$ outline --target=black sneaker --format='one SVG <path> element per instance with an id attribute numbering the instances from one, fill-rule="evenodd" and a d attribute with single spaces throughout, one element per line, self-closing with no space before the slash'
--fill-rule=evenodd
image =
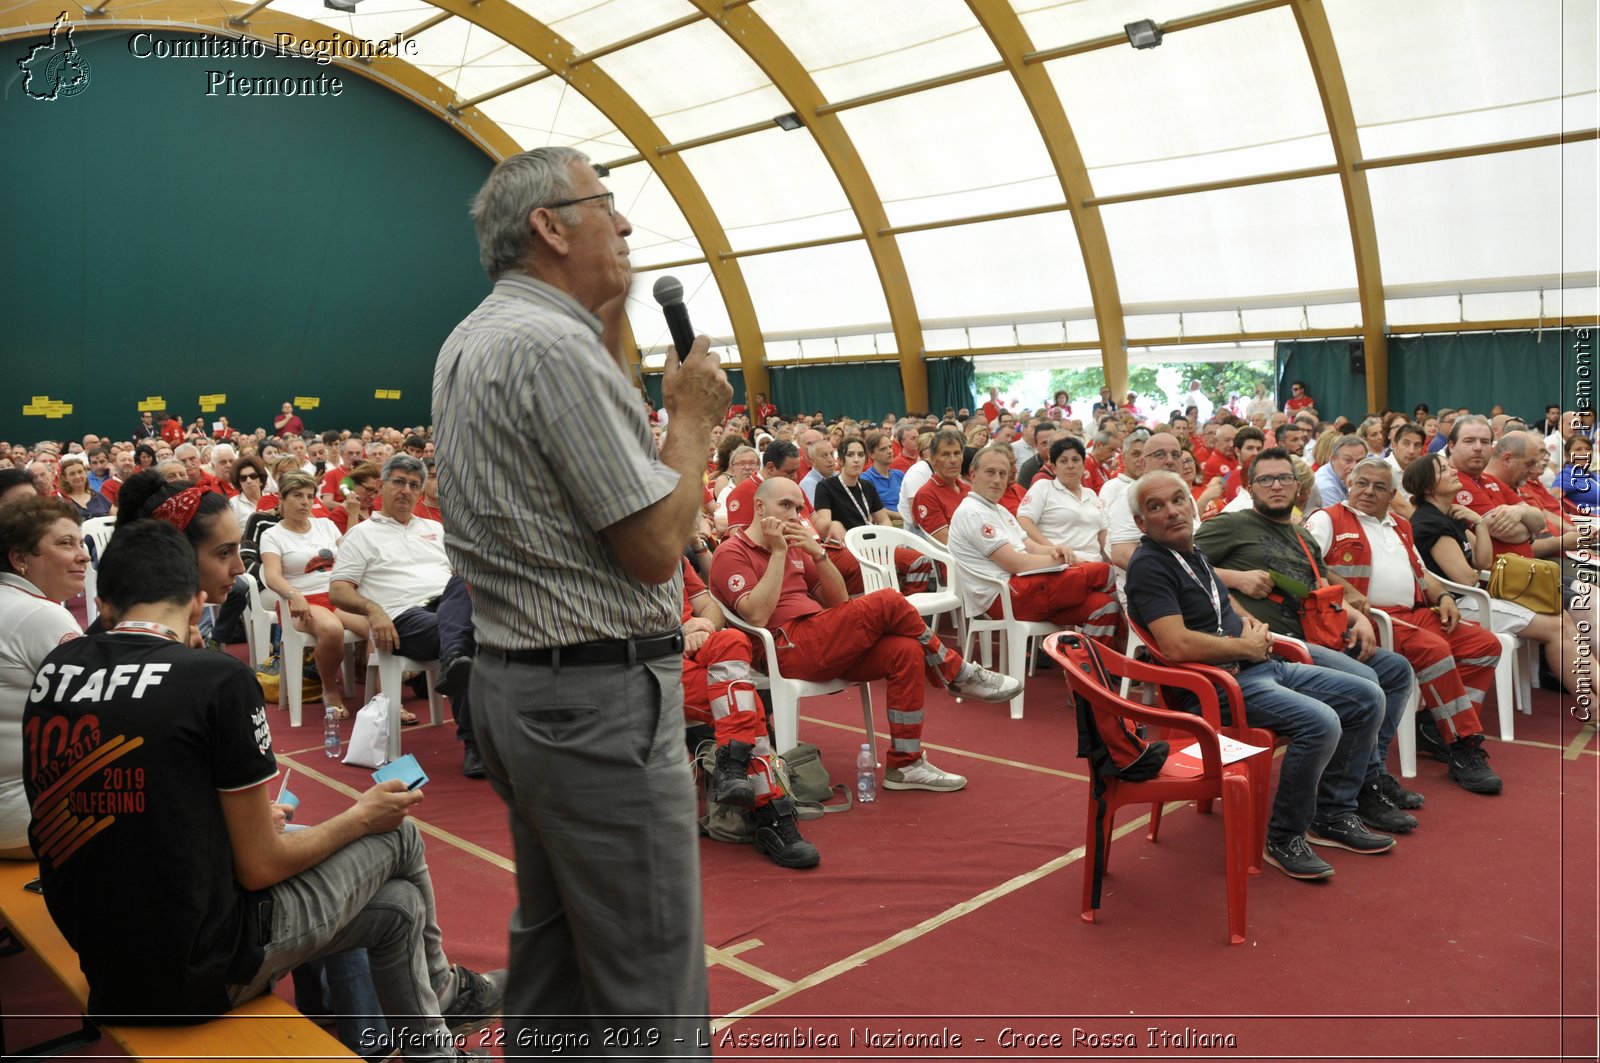
<path id="1" fill-rule="evenodd" d="M 1363 824 L 1360 817 L 1354 813 L 1349 813 L 1332 820 L 1312 822 L 1308 834 L 1308 841 L 1313 844 L 1340 848 L 1362 854 L 1375 854 L 1385 852 L 1394 847 L 1396 843 L 1392 837 L 1371 832 Z"/>
<path id="2" fill-rule="evenodd" d="M 1416 718 L 1417 747 L 1418 751 L 1443 763 L 1449 763 L 1451 754 L 1450 747 L 1443 739 L 1433 718 L 1427 713 L 1419 713 Z"/>
<path id="3" fill-rule="evenodd" d="M 1475 735 L 1457 740 L 1450 748 L 1448 776 L 1469 792 L 1484 794 L 1500 794 L 1503 787 L 1502 780 L 1489 767 L 1487 753 L 1482 747 L 1483 735 Z"/>
<path id="4" fill-rule="evenodd" d="M 820 862 L 820 854 L 814 846 L 799 835 L 792 803 L 788 798 L 779 797 L 756 809 L 754 814 L 758 825 L 755 838 L 755 847 L 781 867 L 795 869 L 812 868 Z"/>
<path id="5" fill-rule="evenodd" d="M 711 797 L 715 802 L 749 809 L 755 805 L 754 787 L 747 776 L 754 746 L 736 739 L 716 748 L 713 777 L 711 783 Z"/>
<path id="6" fill-rule="evenodd" d="M 1313 880 L 1331 877 L 1335 872 L 1334 868 L 1315 854 L 1308 846 L 1304 835 L 1294 835 L 1280 843 L 1269 839 L 1265 847 L 1265 861 L 1281 870 L 1290 877 L 1305 880 Z"/>
<path id="7" fill-rule="evenodd" d="M 452 968 L 456 982 L 456 992 L 450 1005 L 442 1010 L 442 1017 L 452 1030 L 480 1024 L 500 1014 L 507 975 L 506 968 L 480 974 L 458 964 Z"/>
<path id="8" fill-rule="evenodd" d="M 1424 795 L 1407 789 L 1393 776 L 1385 772 L 1379 775 L 1378 784 L 1380 791 L 1398 808 L 1405 810 L 1421 809 L 1425 803 Z"/>
<path id="9" fill-rule="evenodd" d="M 1362 823 L 1373 830 L 1394 833 L 1407 833 L 1419 826 L 1416 818 L 1401 810 L 1384 795 L 1378 783 L 1374 781 L 1363 785 L 1357 798 L 1357 814 Z"/>
<path id="10" fill-rule="evenodd" d="M 442 662 L 438 672 L 438 678 L 434 685 L 434 690 L 454 700 L 467 691 L 473 662 L 472 656 L 459 655 Z"/>

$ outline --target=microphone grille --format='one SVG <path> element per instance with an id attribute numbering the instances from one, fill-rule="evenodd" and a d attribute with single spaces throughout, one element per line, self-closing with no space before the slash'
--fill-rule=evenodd
<path id="1" fill-rule="evenodd" d="M 659 278 L 654 284 L 652 290 L 653 296 L 659 305 L 664 307 L 673 304 L 683 302 L 683 286 L 675 277 L 668 275 Z"/>

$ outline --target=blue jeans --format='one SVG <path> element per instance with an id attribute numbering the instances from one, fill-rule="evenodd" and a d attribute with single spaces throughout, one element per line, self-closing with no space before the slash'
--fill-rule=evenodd
<path id="1" fill-rule="evenodd" d="M 503 1008 L 507 1044 L 536 1046 L 550 1043 L 529 1038 L 588 1035 L 594 1055 L 710 1057 L 709 1011 L 694 787 L 683 743 L 682 657 L 674 655 L 628 664 L 549 667 L 507 662 L 493 651 L 479 650 L 472 676 L 476 734 L 491 784 L 509 809 L 517 868 L 518 905 L 511 917 L 509 975 Z M 638 1028 L 648 1040 L 607 1050 L 601 1043 L 607 1025 Z"/>
<path id="2" fill-rule="evenodd" d="M 1366 768 L 1365 781 L 1374 781 L 1382 774 L 1389 749 L 1403 715 L 1404 708 L 1413 684 L 1414 674 L 1412 667 L 1400 654 L 1380 648 L 1364 663 L 1347 654 L 1321 646 L 1309 645 L 1313 659 L 1318 666 L 1336 669 L 1377 683 L 1384 690 L 1385 710 L 1372 755 Z"/>
<path id="3" fill-rule="evenodd" d="M 1243 696 L 1248 724 L 1272 730 L 1288 740 L 1268 829 L 1269 840 L 1280 842 L 1305 831 L 1313 821 L 1327 821 L 1355 811 L 1357 795 L 1383 719 L 1384 693 L 1377 683 L 1340 669 L 1294 664 L 1274 658 L 1243 669 L 1237 677 Z"/>
<path id="4" fill-rule="evenodd" d="M 268 890 L 272 903 L 270 934 L 261 966 L 250 982 L 229 987 L 230 1001 L 236 1006 L 265 992 L 275 980 L 306 961 L 365 947 L 373 985 L 400 1048 L 409 1060 L 455 1060 L 454 1043 L 441 1015 L 438 994 L 452 985 L 454 974 L 445 956 L 421 834 L 409 820 L 397 830 L 363 838 L 339 850 L 324 861 Z"/>

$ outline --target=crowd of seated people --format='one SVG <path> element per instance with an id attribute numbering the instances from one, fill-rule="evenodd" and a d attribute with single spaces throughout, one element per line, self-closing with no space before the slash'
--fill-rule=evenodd
<path id="1" fill-rule="evenodd" d="M 1451 408 L 1326 418 L 1298 382 L 1283 411 L 1257 397 L 1201 416 L 1197 406 L 1154 417 L 1104 396 L 1092 406 L 1061 393 L 1033 408 L 991 397 L 975 409 L 887 415 L 877 422 L 837 416 L 731 413 L 707 452 L 704 513 L 685 560 L 709 591 L 686 598 L 686 621 L 723 637 L 696 674 L 698 715 L 724 739 L 722 792 L 763 811 L 761 852 L 785 867 L 815 866 L 816 858 L 752 760 L 772 751 L 722 718 L 751 711 L 749 694 L 728 686 L 752 647 L 722 628 L 725 611 L 758 626 L 819 631 L 864 589 L 844 533 L 862 526 L 902 527 L 929 541 L 943 568 L 910 550 L 898 565 L 904 592 L 948 579 L 951 564 L 982 577 L 965 588 L 968 615 L 999 615 L 998 593 L 1009 593 L 1017 616 L 1068 625 L 1119 645 L 1129 616 L 1154 635 L 1168 660 L 1224 660 L 1248 670 L 1264 660 L 1262 645 L 1299 631 L 1281 576 L 1342 584 L 1351 646 L 1316 655 L 1341 678 L 1284 673 L 1272 682 L 1335 686 L 1345 699 L 1331 717 L 1295 715 L 1303 705 L 1285 694 L 1283 727 L 1301 726 L 1308 764 L 1338 735 L 1360 733 L 1361 748 L 1320 799 L 1298 778 L 1274 816 L 1271 859 L 1295 878 L 1332 873 L 1303 843 L 1377 853 L 1415 826 L 1422 796 L 1400 786 L 1383 765 L 1397 722 L 1396 689 L 1422 678 L 1419 747 L 1448 764 L 1448 777 L 1474 793 L 1498 793 L 1477 716 L 1494 654 L 1476 624 L 1536 641 L 1570 701 L 1588 704 L 1597 691 L 1562 665 L 1563 651 L 1594 628 L 1576 598 L 1585 570 L 1566 561 L 1566 610 L 1546 616 L 1500 600 L 1486 619 L 1448 593 L 1435 577 L 1474 584 L 1502 552 L 1564 560 L 1584 545 L 1600 490 L 1591 472 L 1594 420 L 1550 406 L 1539 419 Z M 161 411 L 143 411 L 130 436 L 0 445 L 0 508 L 37 496 L 54 503 L 16 526 L 0 588 L 24 592 L 30 557 L 45 599 L 77 594 L 82 521 L 111 514 L 120 527 L 149 516 L 179 526 L 195 549 L 202 591 L 217 605 L 238 592 L 241 540 L 281 605 L 281 620 L 309 634 L 328 705 L 342 718 L 338 675 L 346 633 L 445 661 L 469 775 L 479 775 L 464 694 L 471 656 L 470 600 L 436 546 L 448 520 L 437 508 L 434 447 L 425 426 L 312 432 L 287 404 L 268 430 L 190 423 Z M 920 758 L 921 667 L 939 658 L 928 678 L 986 700 L 1006 700 L 1022 680 L 970 668 L 890 591 L 878 592 L 862 644 L 804 640 L 785 670 L 815 678 L 894 677 L 889 788 L 958 789 L 963 781 Z M 1390 660 L 1379 655 L 1364 617 L 1380 608 L 1407 627 Z M 1262 536 L 1306 548 L 1306 558 L 1258 557 Z M 764 585 L 765 560 L 782 554 L 797 577 Z M 1155 542 L 1189 566 L 1134 563 Z M 1220 588 L 1211 625 L 1200 614 L 1209 587 Z M 1361 542 L 1367 566 L 1344 558 L 1343 542 Z M 1254 475 L 1263 454 L 1271 457 L 1270 476 Z M 0 689 L 27 689 L 20 671 Z M 59 525 L 60 545 L 40 544 Z"/>

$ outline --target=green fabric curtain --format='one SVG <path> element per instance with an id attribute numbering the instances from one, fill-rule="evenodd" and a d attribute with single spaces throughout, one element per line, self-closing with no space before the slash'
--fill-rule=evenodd
<path id="1" fill-rule="evenodd" d="M 1511 332 L 1438 334 L 1391 337 L 1389 345 L 1391 406 L 1409 413 L 1419 401 L 1434 409 L 1463 406 L 1485 413 L 1497 402 L 1510 414 L 1520 416 L 1531 424 L 1543 418 L 1545 405 L 1559 402 L 1563 409 L 1576 409 L 1580 379 L 1585 383 L 1587 401 L 1592 406 L 1595 363 L 1591 330 L 1553 329 Z"/>
<path id="2" fill-rule="evenodd" d="M 1317 411 L 1326 421 L 1342 414 L 1358 422 L 1366 411 L 1366 376 L 1350 372 L 1350 339 L 1298 340 L 1278 341 L 1275 346 L 1277 393 L 1276 403 L 1280 410 L 1290 396 L 1292 383 L 1297 380 L 1304 381 L 1308 394 L 1313 397 Z"/>
<path id="3" fill-rule="evenodd" d="M 1564 409 L 1577 408 L 1580 397 L 1593 405 L 1596 374 L 1592 329 L 1550 329 L 1507 332 L 1473 332 L 1392 336 L 1389 340 L 1389 406 L 1408 413 L 1420 402 L 1436 410 L 1442 407 L 1464 407 L 1485 412 L 1496 404 L 1532 422 L 1543 418 L 1545 404 L 1558 401 Z M 1294 379 L 1304 380 L 1320 414 L 1329 420 L 1341 413 L 1356 421 L 1367 412 L 1366 375 L 1350 373 L 1350 339 L 1281 341 L 1276 344 L 1278 403 L 1282 407 Z"/>
<path id="4" fill-rule="evenodd" d="M 661 406 L 663 373 L 642 373 L 642 382 L 652 405 L 659 409 Z M 741 369 L 724 369 L 733 389 L 733 405 L 746 404 L 743 373 Z"/>
<path id="5" fill-rule="evenodd" d="M 819 409 L 830 419 L 845 416 L 876 421 L 888 413 L 899 413 L 905 411 L 905 400 L 898 362 L 872 362 L 834 365 L 775 367 L 770 370 L 773 402 L 785 416 L 814 412 Z"/>
<path id="6" fill-rule="evenodd" d="M 940 358 L 927 361 L 930 411 L 942 412 L 945 406 L 961 409 L 976 410 L 978 406 L 974 364 L 971 358 Z"/>

